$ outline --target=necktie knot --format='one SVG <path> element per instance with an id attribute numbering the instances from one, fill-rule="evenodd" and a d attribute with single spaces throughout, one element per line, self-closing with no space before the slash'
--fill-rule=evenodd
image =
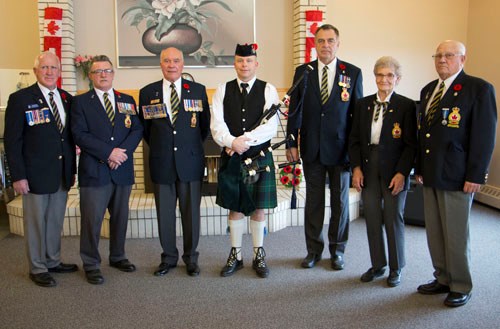
<path id="1" fill-rule="evenodd" d="M 377 122 L 380 114 L 381 109 L 382 111 L 382 116 L 384 119 L 389 102 L 388 101 L 384 101 L 382 102 L 378 100 L 375 100 L 374 103 L 376 106 L 376 108 L 373 120 L 375 121 L 373 122 Z"/>
<path id="2" fill-rule="evenodd" d="M 381 102 L 382 101 L 375 100 L 375 104 L 380 107 L 387 107 L 389 103 L 390 102 L 385 101 Z"/>
<path id="3" fill-rule="evenodd" d="M 240 83 L 241 91 L 242 95 L 244 96 L 248 95 L 248 93 L 247 89 L 249 85 L 248 83 Z"/>

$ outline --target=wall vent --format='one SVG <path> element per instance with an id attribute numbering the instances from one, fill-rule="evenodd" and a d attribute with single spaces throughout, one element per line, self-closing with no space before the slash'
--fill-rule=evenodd
<path id="1" fill-rule="evenodd" d="M 478 201 L 499 209 L 500 209 L 500 188 L 498 187 L 493 186 L 489 185 L 485 185 L 481 188 L 480 192 L 476 193 L 475 198 Z"/>

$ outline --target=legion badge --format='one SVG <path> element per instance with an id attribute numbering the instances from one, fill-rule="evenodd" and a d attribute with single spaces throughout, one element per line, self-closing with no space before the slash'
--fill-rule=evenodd
<path id="1" fill-rule="evenodd" d="M 461 115 L 459 113 L 460 109 L 457 107 L 453 107 L 452 109 L 452 113 L 449 114 L 448 119 L 448 125 L 446 126 L 453 128 L 459 128 L 459 124 L 461 119 Z"/>
<path id="2" fill-rule="evenodd" d="M 392 134 L 393 138 L 397 138 L 395 139 L 401 138 L 402 131 L 400 127 L 400 124 L 396 122 L 395 124 L 394 122 L 394 126 L 392 130 Z"/>

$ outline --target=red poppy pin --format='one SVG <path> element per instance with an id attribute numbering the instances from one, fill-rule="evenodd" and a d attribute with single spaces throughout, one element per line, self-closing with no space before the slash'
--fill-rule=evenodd
<path id="1" fill-rule="evenodd" d="M 339 63 L 339 67 L 341 70 L 345 70 L 346 68 L 346 66 L 345 65 L 341 63 L 340 65 Z"/>
<path id="2" fill-rule="evenodd" d="M 462 89 L 462 85 L 460 84 L 455 84 L 453 88 L 455 91 L 460 91 Z"/>
<path id="3" fill-rule="evenodd" d="M 183 87 L 184 89 L 189 90 L 190 88 L 189 84 L 185 83 L 184 82 Z"/>
<path id="4" fill-rule="evenodd" d="M 65 93 L 61 93 L 61 96 L 62 100 L 66 102 L 67 98 L 66 94 Z"/>
<path id="5" fill-rule="evenodd" d="M 122 97 L 121 96 L 120 92 L 119 92 L 115 90 L 116 91 L 114 91 L 116 96 L 118 97 Z"/>

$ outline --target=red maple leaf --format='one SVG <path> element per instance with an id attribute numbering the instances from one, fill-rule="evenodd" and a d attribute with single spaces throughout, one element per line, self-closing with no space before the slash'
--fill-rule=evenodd
<path id="1" fill-rule="evenodd" d="M 51 35 L 55 35 L 56 33 L 60 28 L 55 21 L 51 21 L 47 26 L 47 30 Z"/>
<path id="2" fill-rule="evenodd" d="M 318 23 L 314 22 L 316 23 L 311 24 L 310 29 L 310 31 L 314 36 L 316 32 L 318 27 Z"/>

